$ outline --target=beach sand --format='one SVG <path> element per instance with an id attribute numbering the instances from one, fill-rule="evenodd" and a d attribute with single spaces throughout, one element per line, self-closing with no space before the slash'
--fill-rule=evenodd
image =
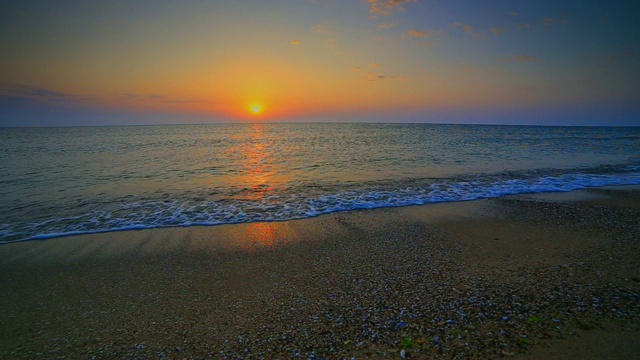
<path id="1" fill-rule="evenodd" d="M 636 187 L 587 189 L 571 193 L 517 196 L 466 202 L 338 213 L 295 221 L 117 232 L 0 245 L 0 358 L 14 359 L 103 358 L 263 358 L 400 359 L 402 349 L 406 358 L 620 359 L 640 358 L 640 190 Z"/>

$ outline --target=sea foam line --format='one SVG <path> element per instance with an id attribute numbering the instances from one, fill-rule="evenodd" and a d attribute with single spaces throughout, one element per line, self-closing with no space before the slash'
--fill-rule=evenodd
<path id="1" fill-rule="evenodd" d="M 297 194 L 285 199 L 278 199 L 270 198 L 261 202 L 239 200 L 230 202 L 203 201 L 198 203 L 173 201 L 153 201 L 122 204 L 119 211 L 126 211 L 125 217 L 118 217 L 113 213 L 99 211 L 62 218 L 51 218 L 42 222 L 18 225 L 0 224 L 0 239 L 7 239 L 0 243 L 34 240 L 42 240 L 66 236 L 132 230 L 175 227 L 206 226 L 264 221 L 282 221 L 307 218 L 335 212 L 355 210 L 418 205 L 433 203 L 464 201 L 529 193 L 564 192 L 593 187 L 640 184 L 640 173 L 611 175 L 576 173 L 558 176 L 549 176 L 532 179 L 512 179 L 488 182 L 470 180 L 451 183 L 444 182 L 394 189 L 363 188 L 309 198 Z"/>

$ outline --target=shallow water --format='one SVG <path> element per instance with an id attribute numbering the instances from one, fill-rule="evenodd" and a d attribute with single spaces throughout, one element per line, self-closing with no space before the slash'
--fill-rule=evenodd
<path id="1" fill-rule="evenodd" d="M 74 234 L 127 229 L 282 220 L 308 217 L 335 211 L 465 200 L 515 194 L 573 190 L 593 186 L 640 184 L 640 128 L 537 127 L 415 124 L 238 124 L 57 128 L 0 128 L 0 242 Z"/>

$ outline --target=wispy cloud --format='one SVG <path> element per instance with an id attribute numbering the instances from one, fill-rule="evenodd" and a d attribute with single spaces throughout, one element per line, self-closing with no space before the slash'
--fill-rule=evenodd
<path id="1" fill-rule="evenodd" d="M 547 18 L 543 18 L 542 22 L 544 26 L 551 27 L 555 25 L 556 24 L 568 24 L 568 19 L 559 19 L 551 17 L 545 17 Z"/>
<path id="2" fill-rule="evenodd" d="M 75 104 L 95 100 L 94 97 L 61 92 L 33 86 L 21 84 L 9 84 L 0 86 L 0 96 L 4 97 L 8 97 L 13 100 L 22 101 L 33 101 L 53 103 Z"/>
<path id="3" fill-rule="evenodd" d="M 428 37 L 436 35 L 440 35 L 442 34 L 442 30 L 441 29 L 435 30 L 422 31 L 417 29 L 415 30 L 411 30 L 406 32 L 406 35 L 413 37 Z"/>
<path id="4" fill-rule="evenodd" d="M 526 30 L 530 29 L 530 25 L 527 23 L 523 24 L 521 24 L 517 26 L 517 29 L 519 30 L 528 29 Z"/>
<path id="5" fill-rule="evenodd" d="M 512 11 L 508 13 L 509 15 L 510 16 L 515 17 L 519 15 L 519 13 L 514 11 Z"/>
<path id="6" fill-rule="evenodd" d="M 395 23 L 383 23 L 378 25 L 378 28 L 382 29 L 386 29 L 395 27 L 398 25 Z"/>
<path id="7" fill-rule="evenodd" d="M 369 71 L 363 70 L 361 67 L 355 66 L 350 69 L 357 73 L 361 74 L 364 80 L 369 81 L 393 80 L 404 80 L 406 77 L 391 75 L 381 74 L 377 72 L 373 71 Z M 374 63 L 370 65 L 373 69 L 381 68 L 381 64 Z"/>
<path id="8" fill-rule="evenodd" d="M 522 54 L 524 55 L 519 55 L 515 57 L 515 60 L 520 62 L 524 62 L 533 61 L 537 59 L 533 56 L 526 54 Z"/>
<path id="9" fill-rule="evenodd" d="M 459 27 L 463 28 L 464 31 L 468 33 L 471 33 L 473 29 L 473 28 L 470 24 L 466 24 L 466 25 L 461 22 L 457 22 L 459 21 L 452 23 L 452 27 L 456 28 Z"/>
<path id="10" fill-rule="evenodd" d="M 293 45 L 299 45 L 301 44 L 299 40 L 292 40 L 291 43 Z"/>
<path id="11" fill-rule="evenodd" d="M 390 75 L 378 74 L 371 72 L 367 72 L 366 74 L 366 78 L 364 78 L 368 81 L 372 81 L 391 80 L 403 80 L 406 79 L 402 76 L 394 76 Z"/>
<path id="12" fill-rule="evenodd" d="M 414 3 L 418 0 L 366 0 L 370 8 L 369 12 L 373 14 L 384 15 L 389 15 L 393 11 L 403 11 L 404 9 L 403 5 L 410 3 Z"/>
<path id="13" fill-rule="evenodd" d="M 215 105 L 220 104 L 219 102 L 210 100 L 200 99 L 166 99 L 162 101 L 162 102 L 166 104 L 208 104 Z"/>
<path id="14" fill-rule="evenodd" d="M 603 56 L 598 59 L 597 66 L 601 69 L 609 69 L 617 67 L 621 67 L 636 66 L 630 63 L 636 63 L 640 61 L 640 51 L 627 49 L 612 53 L 607 56 Z"/>
<path id="15" fill-rule="evenodd" d="M 167 104 L 217 104 L 217 102 L 205 99 L 187 98 L 182 99 L 178 98 L 172 98 L 165 95 L 157 94 L 143 94 L 127 93 L 116 99 L 120 101 L 141 102 L 155 102 Z"/>
<path id="16" fill-rule="evenodd" d="M 514 62 L 512 61 L 519 62 L 530 62 L 538 60 L 533 56 L 528 54 L 522 54 L 520 55 L 511 56 L 507 57 L 503 57 L 499 59 L 499 62 L 503 63 Z"/>
<path id="17" fill-rule="evenodd" d="M 47 104 L 59 106 L 94 106 L 107 103 L 134 104 L 163 104 L 167 106 L 189 104 L 218 104 L 218 102 L 206 99 L 190 98 L 172 98 L 168 96 L 160 94 L 146 94 L 126 93 L 118 96 L 98 98 L 93 96 L 80 95 L 62 92 L 28 85 L 18 84 L 6 84 L 0 86 L 0 97 L 14 102 Z"/>
<path id="18" fill-rule="evenodd" d="M 490 28 L 491 32 L 496 36 L 498 36 L 507 30 L 503 28 Z"/>
<path id="19" fill-rule="evenodd" d="M 488 39 L 488 34 L 485 32 L 478 32 L 474 33 L 473 30 L 473 26 L 470 24 L 465 24 L 461 22 L 457 21 L 453 23 L 452 22 L 452 27 L 456 28 L 460 28 L 465 31 L 464 32 L 473 36 L 474 37 L 472 38 L 485 40 Z M 502 29 L 493 28 L 492 31 L 497 30 L 503 30 L 499 32 L 505 31 Z"/>
<path id="20" fill-rule="evenodd" d="M 149 95 L 135 94 L 131 93 L 127 93 L 122 96 L 122 99 L 129 100 L 157 100 L 165 98 L 165 96 L 163 95 L 153 94 Z"/>

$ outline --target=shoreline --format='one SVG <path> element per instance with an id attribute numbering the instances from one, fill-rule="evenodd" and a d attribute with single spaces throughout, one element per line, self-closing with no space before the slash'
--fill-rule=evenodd
<path id="1" fill-rule="evenodd" d="M 0 335 L 0 358 L 83 358 L 160 357 L 177 358 L 278 358 L 299 356 L 303 358 L 399 358 L 402 347 L 409 358 L 517 357 L 522 358 L 590 358 L 585 349 L 595 354 L 592 358 L 631 358 L 640 337 L 638 302 L 640 269 L 638 265 L 640 197 L 638 187 L 586 189 L 553 198 L 522 195 L 471 201 L 332 213 L 305 219 L 274 222 L 124 231 L 16 242 L 0 246 L 0 287 L 6 295 L 0 299 L 0 320 L 5 326 Z M 591 348 L 598 338 L 620 346 Z"/>
<path id="2" fill-rule="evenodd" d="M 578 201 L 606 197 L 598 194 L 600 192 L 612 190 L 622 191 L 627 190 L 640 190 L 640 184 L 625 185 L 608 185 L 596 187 L 587 187 L 575 190 L 565 191 L 554 191 L 523 193 L 508 195 L 504 195 L 493 197 L 484 197 L 466 200 L 446 201 L 439 201 L 416 205 L 407 205 L 385 206 L 370 208 L 357 208 L 346 210 L 339 210 L 306 217 L 278 220 L 239 222 L 212 224 L 179 225 L 171 226 L 146 226 L 142 225 L 129 228 L 121 228 L 83 232 L 81 231 L 64 233 L 42 234 L 23 239 L 6 241 L 0 242 L 0 246 L 15 243 L 35 241 L 42 241 L 79 236 L 88 236 L 101 234 L 136 231 L 158 230 L 180 228 L 230 226 L 257 223 L 274 223 L 294 221 L 309 219 L 343 213 L 412 207 L 430 206 L 438 204 L 446 204 L 468 202 L 515 197 L 519 197 L 552 201 Z"/>

